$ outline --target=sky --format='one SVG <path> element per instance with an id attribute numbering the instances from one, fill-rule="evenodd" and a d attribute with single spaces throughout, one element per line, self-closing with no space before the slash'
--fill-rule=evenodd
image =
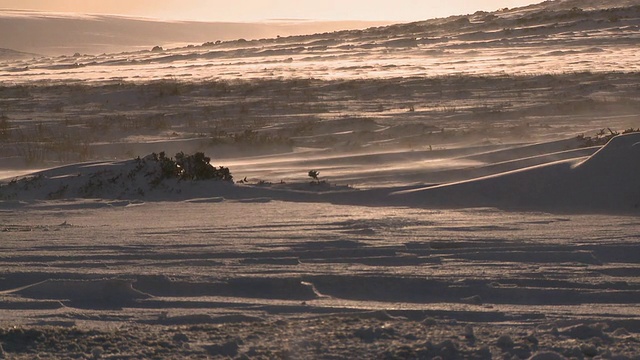
<path id="1" fill-rule="evenodd" d="M 235 1 L 223 0 L 0 0 L 0 9 L 15 9 L 98 14 L 109 14 L 177 20 L 248 22 L 281 19 L 335 20 L 414 21 L 454 15 L 469 14 L 479 10 L 491 11 L 506 7 L 511 8 L 541 2 L 542 0 L 370 0 L 239 0 Z"/>

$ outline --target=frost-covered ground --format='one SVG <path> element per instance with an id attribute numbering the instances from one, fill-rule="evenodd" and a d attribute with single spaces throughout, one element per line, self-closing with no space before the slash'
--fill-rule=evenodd
<path id="1" fill-rule="evenodd" d="M 638 51 L 640 7 L 632 1 L 555 1 L 527 8 L 344 33 L 215 44 L 154 52 L 32 59 L 0 63 L 0 196 L 0 358 L 292 358 L 485 359 L 638 358 L 640 354 L 640 221 L 640 144 Z M 204 150 L 214 167 L 228 166 L 236 181 L 192 180 L 149 153 L 163 151 L 167 157 Z M 317 181 L 307 176 L 312 169 L 320 172 Z"/>

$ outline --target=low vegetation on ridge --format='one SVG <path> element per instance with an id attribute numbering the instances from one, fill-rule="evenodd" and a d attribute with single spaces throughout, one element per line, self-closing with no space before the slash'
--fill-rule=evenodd
<path id="1" fill-rule="evenodd" d="M 180 152 L 175 155 L 175 159 L 166 156 L 165 152 L 160 152 L 159 154 L 153 153 L 146 158 L 160 163 L 161 169 L 161 178 L 165 179 L 176 178 L 183 180 L 215 180 L 232 181 L 233 179 L 229 169 L 221 166 L 217 168 L 210 164 L 211 159 L 202 152 L 197 152 L 192 155 L 187 155 L 183 152 Z"/>
<path id="2" fill-rule="evenodd" d="M 626 134 L 640 132 L 640 128 L 637 129 L 631 128 L 625 130 L 621 133 L 610 128 L 605 129 L 601 129 L 598 133 L 593 136 L 586 136 L 583 134 L 578 135 L 577 138 L 581 143 L 583 147 L 602 146 L 609 142 L 612 138 L 621 134 Z"/>
<path id="3" fill-rule="evenodd" d="M 167 157 L 165 152 L 149 154 L 142 158 L 138 157 L 132 160 L 115 163 L 105 163 L 101 166 L 95 165 L 88 168 L 80 164 L 69 171 L 69 175 L 56 177 L 54 168 L 52 173 L 46 171 L 35 175 L 13 180 L 0 187 L 0 200 L 9 200 L 26 196 L 32 198 L 60 199 L 69 198 L 108 198 L 112 199 L 145 198 L 153 194 L 163 198 L 171 194 L 181 194 L 184 187 L 181 183 L 196 181 L 206 181 L 233 182 L 233 177 L 228 167 L 215 167 L 210 163 L 211 159 L 201 152 L 190 155 L 180 152 L 176 154 L 175 158 Z"/>

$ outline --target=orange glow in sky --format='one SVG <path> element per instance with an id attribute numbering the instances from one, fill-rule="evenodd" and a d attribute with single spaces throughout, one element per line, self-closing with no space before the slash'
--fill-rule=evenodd
<path id="1" fill-rule="evenodd" d="M 478 10 L 491 11 L 506 7 L 517 7 L 539 2 L 535 0 L 397 0 L 269 0 L 242 0 L 236 1 L 218 0 L 73 0 L 0 0 L 0 9 L 14 9 L 101 14 L 112 14 L 181 20 L 216 21 L 258 21 L 274 19 L 350 20 L 380 20 L 403 21 L 425 20 L 432 18 L 473 13 Z"/>

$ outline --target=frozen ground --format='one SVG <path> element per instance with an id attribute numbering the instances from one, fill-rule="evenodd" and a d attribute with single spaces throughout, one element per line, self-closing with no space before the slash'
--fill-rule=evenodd
<path id="1" fill-rule="evenodd" d="M 0 194 L 0 358 L 288 358 L 485 359 L 638 358 L 640 354 L 640 278 L 639 247 L 640 161 L 639 108 L 638 35 L 640 9 L 636 1 L 579 2 L 555 1 L 532 7 L 354 32 L 206 45 L 156 52 L 32 59 L 0 63 Z M 147 154 L 206 151 L 212 165 L 229 167 L 236 182 L 180 180 L 166 176 L 162 164 Z M 306 176 L 311 169 L 320 171 L 318 182 Z"/>

